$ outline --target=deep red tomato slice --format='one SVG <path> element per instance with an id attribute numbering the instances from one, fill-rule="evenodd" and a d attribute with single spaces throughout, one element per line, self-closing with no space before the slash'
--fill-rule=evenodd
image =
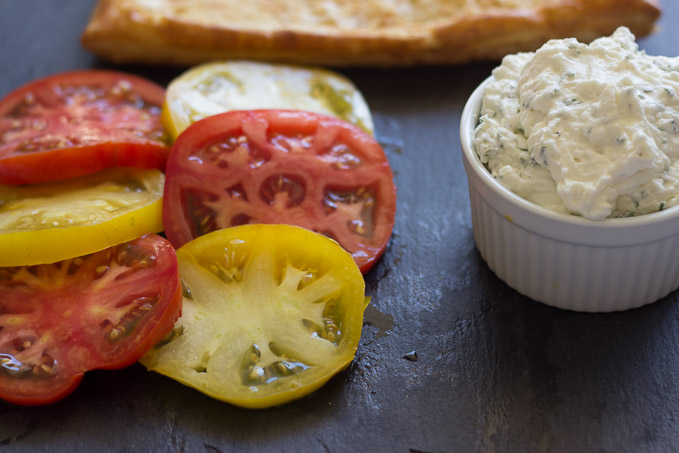
<path id="1" fill-rule="evenodd" d="M 17 89 L 0 101 L 0 184 L 20 184 L 44 182 L 89 174 L 113 166 L 129 166 L 147 169 L 155 168 L 163 170 L 169 149 L 160 119 L 161 109 L 164 99 L 164 88 L 140 77 L 118 72 L 95 70 L 85 70 L 58 74 L 34 81 Z"/>
<path id="2" fill-rule="evenodd" d="M 381 256 L 391 235 L 394 222 L 396 195 L 392 172 L 383 150 L 373 137 L 359 128 L 342 120 L 308 112 L 281 110 L 231 111 L 207 118 L 193 124 L 178 137 L 168 158 L 163 211 L 164 228 L 171 243 L 178 247 L 196 237 L 217 229 L 249 223 L 273 223 L 297 225 L 332 238 L 350 252 L 363 273 L 367 272 Z"/>
<path id="3" fill-rule="evenodd" d="M 182 292 L 179 283 L 177 260 L 173 247 L 159 235 L 150 235 L 92 254 L 51 264 L 25 267 L 0 268 L 0 398 L 14 404 L 29 405 L 47 404 L 62 398 L 74 390 L 88 370 L 121 368 L 132 364 L 171 330 L 181 311 Z"/>

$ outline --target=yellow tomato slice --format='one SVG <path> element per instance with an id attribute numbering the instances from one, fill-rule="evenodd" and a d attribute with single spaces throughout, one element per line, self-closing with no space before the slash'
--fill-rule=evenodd
<path id="1" fill-rule="evenodd" d="M 251 224 L 219 230 L 200 237 L 182 246 L 177 253 L 184 292 L 183 313 L 170 337 L 149 351 L 140 361 L 149 369 L 161 373 L 217 399 L 248 408 L 262 408 L 284 403 L 313 392 L 352 361 L 360 339 L 364 309 L 367 303 L 363 278 L 352 257 L 335 242 L 319 234 L 295 226 Z"/>
<path id="2" fill-rule="evenodd" d="M 191 124 L 205 117 L 233 110 L 274 109 L 290 109 L 310 111 L 337 117 L 357 125 L 370 133 L 374 131 L 370 111 L 361 93 L 349 79 L 334 72 L 317 68 L 244 61 L 228 61 L 201 65 L 187 71 L 172 81 L 168 86 L 162 117 L 163 125 L 175 138 Z"/>
<path id="3" fill-rule="evenodd" d="M 157 170 L 144 170 L 118 167 L 77 178 L 56 182 L 22 186 L 0 186 L 0 267 L 45 264 L 93 253 L 118 244 L 136 239 L 145 234 L 162 231 L 162 201 L 164 174 Z"/>

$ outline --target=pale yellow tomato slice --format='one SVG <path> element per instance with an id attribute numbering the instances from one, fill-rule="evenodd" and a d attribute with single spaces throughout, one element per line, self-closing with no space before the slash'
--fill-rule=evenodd
<path id="1" fill-rule="evenodd" d="M 136 239 L 145 234 L 162 231 L 162 198 L 165 174 L 157 170 L 146 170 L 117 167 L 81 177 L 55 182 L 21 186 L 0 186 L 0 267 L 45 264 L 93 253 L 118 244 Z"/>
<path id="2" fill-rule="evenodd" d="M 191 124 L 205 117 L 233 110 L 274 109 L 291 109 L 309 111 L 334 116 L 359 126 L 368 132 L 373 133 L 373 123 L 370 111 L 361 93 L 349 79 L 332 71 L 316 68 L 245 61 L 227 61 L 205 64 L 192 68 L 175 79 L 168 85 L 162 117 L 163 124 L 169 132 L 175 138 Z"/>
<path id="3" fill-rule="evenodd" d="M 367 303 L 362 275 L 350 255 L 331 239 L 296 226 L 250 224 L 215 231 L 195 239 L 178 249 L 177 254 L 184 293 L 183 312 L 171 336 L 149 351 L 140 361 L 149 369 L 161 373 L 217 399 L 248 408 L 262 408 L 285 403 L 315 391 L 352 361 L 360 339 L 364 309 Z"/>

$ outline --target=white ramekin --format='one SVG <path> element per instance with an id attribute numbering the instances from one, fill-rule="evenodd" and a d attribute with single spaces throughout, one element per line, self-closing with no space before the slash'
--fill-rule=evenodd
<path id="1" fill-rule="evenodd" d="M 489 267 L 498 277 L 520 293 L 551 306 L 578 311 L 605 312 L 629 309 L 653 302 L 665 296 L 679 287 L 679 206 L 656 213 L 636 217 L 595 221 L 572 215 L 558 214 L 527 201 L 502 186 L 480 161 L 472 145 L 473 131 L 477 124 L 484 90 L 489 78 L 473 92 L 462 113 L 460 132 L 464 165 L 467 174 L 471 205 L 473 232 L 477 248 Z"/>

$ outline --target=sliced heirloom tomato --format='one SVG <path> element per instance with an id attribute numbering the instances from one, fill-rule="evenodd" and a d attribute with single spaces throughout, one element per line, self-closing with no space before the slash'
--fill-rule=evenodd
<path id="1" fill-rule="evenodd" d="M 51 403 L 64 397 L 75 389 L 87 370 L 121 368 L 132 364 L 171 330 L 181 311 L 181 293 L 175 251 L 168 241 L 157 235 L 150 235 L 92 254 L 47 265 L 0 268 L 0 399 L 19 405 L 35 405 Z"/>
<path id="2" fill-rule="evenodd" d="M 143 170 L 131 168 L 111 168 L 97 173 L 62 181 L 22 186 L 0 186 L 0 266 L 14 266 L 50 263 L 99 251 L 114 245 L 135 239 L 145 234 L 162 231 L 162 197 L 164 182 L 164 174 L 158 170 Z"/>
<path id="3" fill-rule="evenodd" d="M 176 248 L 196 237 L 217 229 L 249 223 L 282 223 L 300 226 L 333 238 L 352 254 L 363 273 L 367 272 L 381 256 L 389 240 L 394 222 L 396 195 L 391 169 L 383 150 L 371 135 L 342 120 L 308 112 L 280 110 L 260 110 L 256 111 L 234 111 L 206 118 L 190 126 L 176 141 L 168 159 L 164 197 L 163 218 L 166 235 Z"/>
<path id="4" fill-rule="evenodd" d="M 63 73 L 37 80 L 19 88 L 0 101 L 0 184 L 29 184 L 76 177 L 114 166 L 130 166 L 149 169 L 154 168 L 163 170 L 169 150 L 160 117 L 165 91 L 163 87 L 136 76 L 112 71 L 88 70 Z"/>
<path id="5" fill-rule="evenodd" d="M 369 108 L 361 93 L 349 79 L 332 71 L 311 67 L 238 60 L 203 64 L 190 69 L 172 81 L 167 88 L 166 102 L 163 106 L 162 120 L 170 134 L 175 138 L 193 123 L 206 117 L 233 110 L 274 109 L 292 109 L 310 111 L 337 117 L 359 126 L 369 133 L 373 133 L 373 122 Z"/>
<path id="6" fill-rule="evenodd" d="M 315 391 L 352 361 L 360 339 L 363 316 L 367 300 L 364 296 L 365 285 L 361 273 L 349 254 L 335 242 L 323 236 L 298 227 L 260 224 L 223 229 L 198 238 L 180 248 L 177 252 L 184 295 L 183 313 L 171 335 L 148 352 L 140 361 L 145 366 L 217 399 L 248 408 L 262 408 L 285 403 Z"/>

